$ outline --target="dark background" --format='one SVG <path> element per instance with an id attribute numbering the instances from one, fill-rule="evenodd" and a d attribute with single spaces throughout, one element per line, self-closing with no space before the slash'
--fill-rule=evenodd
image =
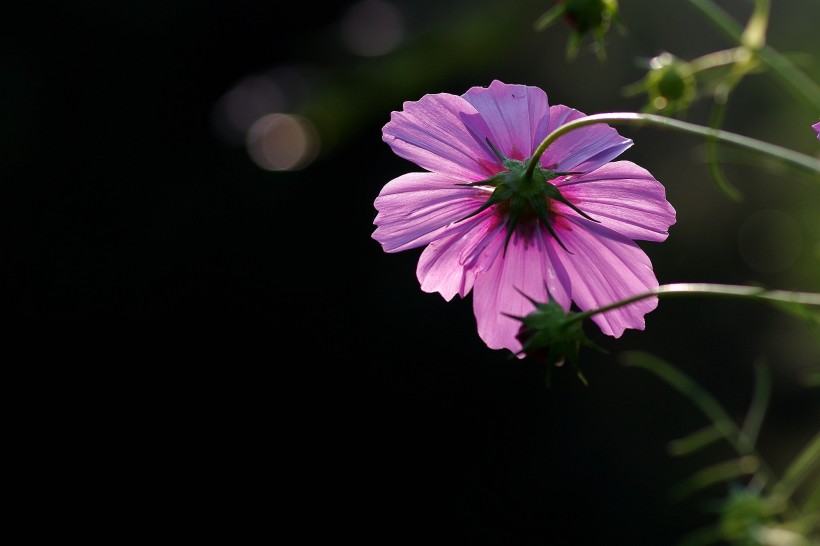
<path id="1" fill-rule="evenodd" d="M 542 365 L 487 349 L 476 334 L 470 298 L 448 302 L 419 290 L 414 272 L 419 250 L 387 255 L 372 238 L 373 202 L 384 183 L 417 167 L 399 158 L 381 141 L 381 128 L 404 101 L 439 92 L 459 93 L 495 80 L 541 86 L 554 104 L 566 104 L 587 113 L 640 110 L 644 97 L 624 97 L 621 89 L 645 75 L 641 63 L 666 49 L 686 59 L 734 45 L 686 2 L 622 2 L 625 34 L 609 33 L 607 62 L 598 61 L 586 42 L 575 62 L 563 56 L 569 29 L 562 23 L 541 34 L 531 24 L 552 2 L 395 2 L 404 24 L 404 40 L 385 55 L 361 57 L 346 48 L 340 31 L 354 2 L 325 3 L 152 1 L 28 3 L 3 17 L 1 63 L 0 296 L 11 411 L 12 449 L 20 455 L 21 512 L 50 513 L 31 531 L 88 537 L 204 537 L 237 543 L 297 534 L 299 543 L 338 539 L 364 544 L 672 544 L 687 532 L 715 521 L 702 502 L 726 494 L 720 486 L 686 501 L 670 501 L 669 491 L 694 471 L 733 455 L 719 446 L 694 457 L 673 458 L 666 443 L 707 424 L 690 402 L 646 372 L 618 364 L 622 350 L 650 351 L 686 371 L 742 419 L 752 392 L 754 362 L 762 358 L 773 372 L 774 390 L 759 449 L 779 471 L 817 431 L 820 401 L 803 379 L 820 358 L 816 340 L 804 323 L 756 302 L 670 299 L 647 317 L 647 328 L 615 340 L 587 331 L 609 353 L 581 352 L 587 388 L 567 369 L 560 369 L 547 389 Z M 724 282 L 819 292 L 820 193 L 807 175 L 757 161 L 746 152 L 725 150 L 726 172 L 747 198 L 734 204 L 713 186 L 697 139 L 653 130 L 624 128 L 637 144 L 622 156 L 647 168 L 664 184 L 679 217 L 666 243 L 646 246 L 660 282 Z M 809 127 L 818 117 L 768 74 L 753 74 L 735 92 L 725 128 L 810 154 L 818 151 Z M 252 161 L 241 130 L 226 123 L 225 97 L 237 89 L 250 90 L 244 114 L 296 113 L 313 123 L 322 144 L 314 162 L 296 171 L 268 171 Z M 769 42 L 782 51 L 803 51 L 802 67 L 818 81 L 816 25 L 820 2 L 791 0 L 774 5 Z M 787 262 L 749 264 L 738 241 L 757 213 L 774 210 L 787 217 L 786 234 L 801 241 Z M 775 227 L 765 225 L 752 246 L 776 251 L 786 244 Z M 705 98 L 687 113 L 687 120 L 704 124 L 709 104 Z M 748 2 L 721 2 L 742 22 L 748 14 Z M 270 86 L 247 87 L 255 77 Z"/>

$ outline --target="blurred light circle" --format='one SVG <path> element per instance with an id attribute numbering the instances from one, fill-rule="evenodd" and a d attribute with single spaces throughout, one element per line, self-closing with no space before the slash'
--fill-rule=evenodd
<path id="1" fill-rule="evenodd" d="M 227 143 L 240 145 L 244 142 L 248 129 L 259 117 L 269 113 L 284 110 L 288 103 L 280 86 L 270 78 L 262 76 L 252 76 L 244 79 L 236 85 L 218 100 L 214 107 L 213 119 L 217 135 Z"/>
<path id="2" fill-rule="evenodd" d="M 301 169 L 309 165 L 317 156 L 319 149 L 319 138 L 318 133 L 312 123 L 303 117 L 288 114 L 274 113 L 263 116 L 254 122 L 247 134 L 247 150 L 252 160 L 261 168 L 272 171 L 288 171 Z"/>
<path id="3" fill-rule="evenodd" d="M 741 227 L 738 236 L 738 246 L 741 256 L 749 267 L 759 272 L 770 273 L 784 271 L 792 265 L 801 251 L 802 245 L 800 228 L 793 218 L 784 212 L 776 210 L 762 210 L 749 217 Z"/>
<path id="4" fill-rule="evenodd" d="M 392 4 L 383 0 L 363 0 L 349 8 L 343 17 L 341 23 L 341 38 L 345 45 L 355 54 L 363 56 L 379 56 L 390 52 L 401 42 L 405 34 L 403 17 L 400 11 Z"/>

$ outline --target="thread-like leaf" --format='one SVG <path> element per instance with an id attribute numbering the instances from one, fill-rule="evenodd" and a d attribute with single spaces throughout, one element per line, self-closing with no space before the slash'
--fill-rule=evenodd
<path id="1" fill-rule="evenodd" d="M 745 434 L 752 446 L 756 443 L 762 423 L 766 413 L 771 390 L 771 378 L 767 367 L 761 360 L 755 361 L 755 388 L 749 408 L 741 430 L 742 434 Z"/>
<path id="2" fill-rule="evenodd" d="M 759 468 L 759 461 L 757 457 L 749 455 L 709 466 L 697 472 L 690 478 L 676 486 L 670 491 L 670 495 L 673 500 L 682 500 L 698 491 L 719 483 L 745 476 L 754 474 Z"/>
<path id="3" fill-rule="evenodd" d="M 813 470 L 820 468 L 820 432 L 818 432 L 812 440 L 797 456 L 784 473 L 783 477 L 773 488 L 773 492 L 787 500 L 801 484 L 806 477 L 811 474 Z M 820 488 L 820 478 L 818 478 L 818 483 L 815 487 Z M 816 491 L 813 495 L 817 496 Z"/>
<path id="4" fill-rule="evenodd" d="M 668 446 L 669 453 L 674 456 L 681 456 L 694 453 L 726 437 L 715 425 L 710 425 L 681 438 L 670 442 Z"/>

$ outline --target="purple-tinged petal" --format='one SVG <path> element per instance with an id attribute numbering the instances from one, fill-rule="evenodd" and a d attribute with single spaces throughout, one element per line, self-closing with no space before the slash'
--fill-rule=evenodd
<path id="1" fill-rule="evenodd" d="M 488 258 L 483 254 L 487 244 L 503 226 L 498 225 L 491 211 L 486 211 L 474 217 L 450 226 L 446 233 L 428 245 L 422 253 L 417 266 L 417 276 L 423 291 L 430 293 L 439 292 L 448 302 L 457 294 L 464 298 L 472 288 L 476 274 L 483 270 L 487 261 L 491 262 L 493 258 Z M 485 260 L 479 260 L 484 256 Z"/>
<path id="2" fill-rule="evenodd" d="M 604 124 L 595 124 L 575 129 L 560 137 L 548 147 L 541 159 L 541 165 L 553 170 L 566 171 L 591 172 L 620 155 L 633 144 L 632 140 L 619 135 L 616 130 Z M 547 130 L 542 139 L 554 130 L 568 122 L 585 116 L 585 114 L 562 105 L 550 107 L 550 122 Z"/>
<path id="3" fill-rule="evenodd" d="M 397 155 L 415 163 L 426 170 L 464 181 L 481 181 L 502 170 L 500 162 L 484 140 L 492 134 L 484 120 L 474 107 L 462 97 L 442 93 L 426 95 L 416 102 L 404 102 L 402 111 L 391 113 L 391 120 L 383 128 L 383 139 Z"/>
<path id="4" fill-rule="evenodd" d="M 549 107 L 546 93 L 540 88 L 522 85 L 509 85 L 494 79 L 489 88 L 473 87 L 464 94 L 464 98 L 473 105 L 486 121 L 492 133 L 489 140 L 507 157 L 520 160 L 528 159 L 540 141 L 536 139 L 546 134 L 546 128 L 549 121 Z"/>
<path id="5" fill-rule="evenodd" d="M 812 128 L 818 133 L 817 138 L 818 136 L 818 140 L 820 140 L 820 122 L 816 123 L 817 124 L 812 125 Z"/>
<path id="6" fill-rule="evenodd" d="M 582 311 L 591 310 L 657 289 L 658 283 L 647 254 L 631 240 L 605 227 L 582 218 L 563 218 L 558 224 L 557 234 L 573 254 L 556 252 L 557 257 L 565 267 L 571 281 L 571 298 Z M 605 334 L 620 338 L 626 328 L 644 329 L 644 315 L 657 307 L 657 297 L 650 297 L 604 313 L 596 314 L 592 318 Z"/>
<path id="7" fill-rule="evenodd" d="M 676 211 L 666 199 L 665 189 L 648 171 L 628 161 L 621 161 L 607 164 L 587 174 L 572 177 L 555 183 L 564 196 L 581 210 L 604 225 L 631 239 L 645 240 L 659 242 L 667 239 L 669 227 L 676 222 Z M 571 215 L 576 214 L 563 204 L 555 203 L 555 209 Z"/>
<path id="8" fill-rule="evenodd" d="M 476 277 L 473 295 L 473 304 L 479 335 L 490 348 L 498 349 L 506 348 L 515 353 L 519 352 L 523 346 L 516 337 L 521 326 L 521 321 L 506 315 L 524 317 L 535 309 L 531 299 L 541 302 L 548 301 L 547 288 L 562 307 L 569 308 L 569 298 L 562 279 L 565 275 L 562 265 L 558 272 L 551 262 L 549 248 L 553 243 L 552 237 L 539 228 L 528 237 L 516 231 L 511 238 L 502 259 L 496 259 L 490 268 Z M 503 253 L 505 233 L 498 232 L 491 244 Z"/>
<path id="9" fill-rule="evenodd" d="M 457 181 L 435 173 L 410 173 L 398 177 L 391 181 L 384 187 L 373 204 L 378 211 L 374 224 L 378 227 L 371 236 L 381 244 L 386 252 L 396 252 L 425 245 L 439 236 L 450 223 L 463 218 L 478 209 L 490 194 L 484 190 L 456 185 Z"/>

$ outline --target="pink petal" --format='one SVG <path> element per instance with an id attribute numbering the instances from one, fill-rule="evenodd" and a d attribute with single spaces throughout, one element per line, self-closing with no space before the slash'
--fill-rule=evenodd
<path id="1" fill-rule="evenodd" d="M 676 211 L 666 200 L 665 189 L 649 172 L 631 162 L 621 161 L 607 164 L 587 174 L 556 183 L 563 195 L 581 210 L 604 225 L 631 239 L 645 240 L 659 242 L 667 239 L 669 227 L 676 222 Z M 571 214 L 568 207 L 555 203 L 556 209 Z"/>
<path id="2" fill-rule="evenodd" d="M 581 218 L 563 218 L 570 225 L 555 224 L 558 235 L 572 253 L 557 251 L 556 256 L 564 266 L 571 281 L 571 298 L 582 311 L 595 309 L 658 288 L 658 283 L 648 256 L 633 241 L 605 227 Z M 657 297 L 651 297 L 592 317 L 604 333 L 619 338 L 626 328 L 644 329 L 644 315 L 657 307 Z"/>
<path id="3" fill-rule="evenodd" d="M 450 223 L 463 218 L 478 209 L 490 195 L 484 190 L 456 185 L 457 181 L 435 173 L 409 173 L 390 181 L 382 190 L 374 203 L 378 213 L 374 221 L 377 228 L 371 236 L 381 243 L 386 252 L 396 252 L 425 245 L 439 236 Z"/>
<path id="4" fill-rule="evenodd" d="M 562 136 L 552 143 L 542 156 L 541 164 L 553 170 L 566 171 L 590 172 L 598 168 L 621 154 L 633 144 L 632 140 L 626 138 L 619 135 L 616 130 L 604 124 L 596 124 L 573 130 Z M 550 107 L 550 121 L 549 126 L 545 134 L 541 136 L 541 140 L 554 130 L 570 121 L 585 116 L 585 114 L 562 105 Z"/>
<path id="5" fill-rule="evenodd" d="M 422 290 L 429 293 L 438 292 L 448 301 L 457 294 L 464 298 L 472 288 L 477 273 L 483 270 L 484 262 L 477 266 L 488 242 L 492 240 L 494 231 L 498 229 L 491 210 L 449 227 L 447 232 L 427 246 L 421 254 L 417 267 L 417 274 Z"/>
<path id="6" fill-rule="evenodd" d="M 535 148 L 546 133 L 546 128 L 549 121 L 549 107 L 546 93 L 539 88 L 521 85 L 508 85 L 494 79 L 489 88 L 473 87 L 464 94 L 464 98 L 473 105 L 486 121 L 492 133 L 489 140 L 509 158 L 522 160 L 530 157 Z"/>
<path id="7" fill-rule="evenodd" d="M 415 163 L 424 169 L 463 181 L 477 181 L 485 179 L 503 169 L 499 160 L 488 146 L 485 139 L 491 135 L 491 131 L 482 117 L 471 104 L 461 97 L 444 93 L 426 95 L 416 102 L 405 102 L 403 111 L 391 113 L 391 120 L 383 128 L 383 139 L 397 155 Z"/>
<path id="8" fill-rule="evenodd" d="M 550 259 L 549 247 L 552 243 L 551 236 L 541 229 L 537 229 L 531 237 L 526 237 L 517 232 L 511 237 L 505 254 L 495 260 L 490 268 L 476 277 L 473 296 L 473 304 L 479 335 L 490 348 L 498 349 L 506 348 L 516 353 L 523 348 L 516 337 L 522 322 L 505 315 L 525 316 L 534 310 L 534 305 L 528 298 L 541 302 L 548 301 L 547 288 L 555 299 L 565 308 L 569 308 L 569 298 L 564 284 L 567 278 L 561 264 L 556 268 Z M 491 244 L 502 254 L 503 250 L 505 231 L 498 231 Z"/>

